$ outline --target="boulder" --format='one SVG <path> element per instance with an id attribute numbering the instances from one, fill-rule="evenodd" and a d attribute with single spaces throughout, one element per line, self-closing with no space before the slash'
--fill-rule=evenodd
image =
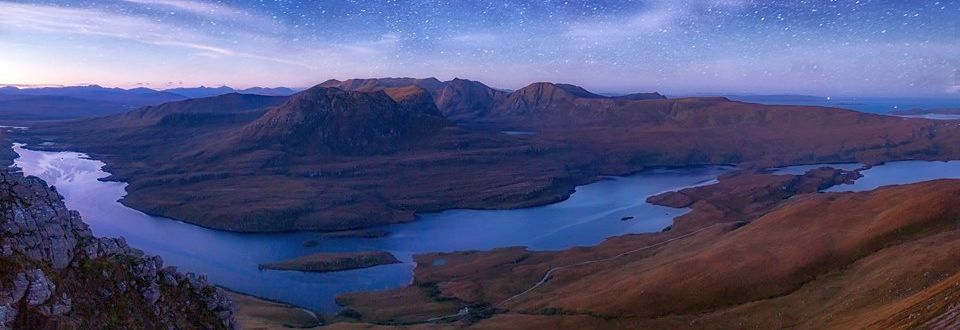
<path id="1" fill-rule="evenodd" d="M 37 306 L 45 303 L 56 289 L 56 285 L 50 281 L 40 269 L 34 269 L 26 272 L 26 277 L 29 282 L 29 288 L 26 296 L 28 306 Z"/>

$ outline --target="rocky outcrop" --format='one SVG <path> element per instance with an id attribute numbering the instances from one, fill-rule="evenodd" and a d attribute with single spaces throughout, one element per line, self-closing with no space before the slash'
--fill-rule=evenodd
<path id="1" fill-rule="evenodd" d="M 95 238 L 77 212 L 67 210 L 55 188 L 49 187 L 40 179 L 0 170 L 0 329 L 21 328 L 25 329 L 42 328 L 76 329 L 99 328 L 130 328 L 227 329 L 236 327 L 233 317 L 234 308 L 232 302 L 220 289 L 210 286 L 202 276 L 180 273 L 171 267 L 164 268 L 160 256 L 146 256 L 143 252 L 128 246 L 122 238 Z"/>

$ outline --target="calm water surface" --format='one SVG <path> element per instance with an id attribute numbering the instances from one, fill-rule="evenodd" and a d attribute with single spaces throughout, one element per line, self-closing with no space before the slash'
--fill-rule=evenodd
<path id="1" fill-rule="evenodd" d="M 937 120 L 960 120 L 960 115 L 956 114 L 942 114 L 930 113 L 932 114 L 912 115 L 905 115 L 901 117 L 915 118 L 919 118 Z"/>
<path id="2" fill-rule="evenodd" d="M 908 184 L 940 179 L 960 179 L 960 161 L 897 161 L 875 166 L 860 172 L 864 176 L 851 184 L 837 185 L 823 191 L 827 192 L 838 192 L 869 191 L 883 186 Z M 854 163 L 846 163 L 844 164 L 825 164 L 793 166 L 773 169 L 772 174 L 791 175 L 798 175 L 810 170 L 822 167 L 830 167 L 847 170 L 854 170 L 864 168 L 864 164 Z"/>
<path id="3" fill-rule="evenodd" d="M 840 185 L 829 188 L 825 191 L 832 192 L 866 191 L 875 189 L 882 186 L 907 184 L 940 179 L 960 179 L 960 161 L 941 162 L 937 161 L 897 161 L 875 166 L 860 173 L 864 176 L 852 184 Z"/>
<path id="4" fill-rule="evenodd" d="M 770 169 L 772 174 L 781 175 L 802 175 L 811 170 L 812 170 L 824 167 L 829 167 L 849 171 L 856 170 L 864 167 L 864 164 L 856 163 L 840 163 L 836 164 L 823 164 L 801 165 Z"/>
<path id="5" fill-rule="evenodd" d="M 13 149 L 21 156 L 14 162 L 26 174 L 40 177 L 59 190 L 69 208 L 79 211 L 97 236 L 124 237 L 132 246 L 163 257 L 166 263 L 182 270 L 206 274 L 213 283 L 242 292 L 294 304 L 320 312 L 335 312 L 338 308 L 334 301 L 335 295 L 346 292 L 394 288 L 409 284 L 412 279 L 412 254 L 464 250 L 485 250 L 509 246 L 526 246 L 536 250 L 552 250 L 600 243 L 604 238 L 631 233 L 659 231 L 671 224 L 673 218 L 688 211 L 646 204 L 646 197 L 665 191 L 712 183 L 718 175 L 731 169 L 727 167 L 712 167 L 675 170 L 655 170 L 628 177 L 618 177 L 579 187 L 568 200 L 543 207 L 501 211 L 457 210 L 422 215 L 419 220 L 411 223 L 382 227 L 391 234 L 383 238 L 367 239 L 355 238 L 319 239 L 317 233 L 243 234 L 212 230 L 161 217 L 152 217 L 117 202 L 125 195 L 126 183 L 98 181 L 110 175 L 102 170 L 104 163 L 76 152 L 46 152 L 30 150 L 16 144 Z M 391 252 L 405 263 L 356 270 L 322 274 L 285 271 L 258 270 L 257 265 L 319 252 L 365 251 L 382 250 Z M 305 248 L 303 241 L 318 240 L 318 245 Z M 622 217 L 636 217 L 632 220 L 620 221 Z"/>
<path id="6" fill-rule="evenodd" d="M 787 95 L 731 95 L 730 99 L 747 102 L 765 104 L 782 105 L 821 106 L 842 108 L 871 113 L 886 114 L 899 110 L 922 109 L 960 108 L 960 97 L 929 98 L 915 97 L 836 97 L 822 97 Z"/>

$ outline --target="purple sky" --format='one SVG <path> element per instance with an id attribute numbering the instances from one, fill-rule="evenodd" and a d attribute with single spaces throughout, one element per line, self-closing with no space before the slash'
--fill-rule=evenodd
<path id="1" fill-rule="evenodd" d="M 206 85 L 306 87 L 330 78 L 402 76 L 476 79 L 500 88 L 517 88 L 538 80 L 578 84 L 597 92 L 659 91 L 671 94 L 700 93 L 790 93 L 835 96 L 960 96 L 953 74 L 960 66 L 960 4 L 956 1 L 751 1 L 747 0 L 639 1 L 429 1 L 425 0 L 331 1 L 251 0 L 245 1 L 158 0 L 0 1 L 0 84 L 99 84 L 108 86 L 161 88 Z"/>

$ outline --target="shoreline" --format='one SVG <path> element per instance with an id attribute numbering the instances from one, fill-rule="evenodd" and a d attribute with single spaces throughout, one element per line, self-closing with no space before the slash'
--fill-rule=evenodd
<path id="1" fill-rule="evenodd" d="M 324 326 L 324 319 L 315 312 L 305 308 L 264 297 L 244 293 L 222 286 L 218 286 L 226 292 L 234 301 L 238 308 L 236 316 L 238 322 L 245 328 L 256 328 L 269 325 L 302 329 L 312 329 Z"/>
<path id="2" fill-rule="evenodd" d="M 328 230 L 312 230 L 308 229 L 286 230 L 237 230 L 205 225 L 199 221 L 194 221 L 177 217 L 173 217 L 161 212 L 153 212 L 135 202 L 130 202 L 128 198 L 131 192 L 129 182 L 109 171 L 112 165 L 104 158 L 110 159 L 110 155 L 70 150 L 66 148 L 52 147 L 52 145 L 40 146 L 19 142 L 10 142 L 14 144 L 19 144 L 26 150 L 45 152 L 67 152 L 81 154 L 92 160 L 100 161 L 104 164 L 101 170 L 108 175 L 97 180 L 105 182 L 113 182 L 125 184 L 125 193 L 118 202 L 129 208 L 136 210 L 150 216 L 164 218 L 212 230 L 230 233 L 251 234 L 273 234 L 306 233 L 331 234 L 350 231 L 376 230 L 393 225 L 420 221 L 422 217 L 452 211 L 466 210 L 475 211 L 504 211 L 534 208 L 548 206 L 569 200 L 579 187 L 588 185 L 611 179 L 640 175 L 646 173 L 665 170 L 706 169 L 716 167 L 730 167 L 737 168 L 737 164 L 703 164 L 683 166 L 652 166 L 626 172 L 613 174 L 599 174 L 593 177 L 574 180 L 573 187 L 562 193 L 541 195 L 526 203 L 519 203 L 515 206 L 500 207 L 496 206 L 482 207 L 455 207 L 431 209 L 424 211 L 413 211 L 413 216 L 399 218 L 395 221 L 375 226 L 361 226 Z M 19 155 L 14 151 L 15 157 L 10 160 L 11 165 Z"/>
<path id="3" fill-rule="evenodd" d="M 240 290 L 248 292 L 256 292 L 263 294 L 270 291 L 264 291 L 263 286 L 256 283 L 269 283 L 264 281 L 270 281 L 273 279 L 279 279 L 283 281 L 292 281 L 303 276 L 301 272 L 278 272 L 270 271 L 260 272 L 256 270 L 256 264 L 253 265 L 250 271 L 246 270 L 236 269 L 232 270 L 233 273 L 239 275 L 228 275 L 222 271 L 231 267 L 214 266 L 211 268 L 200 264 L 212 262 L 222 262 L 228 264 L 236 264 L 232 257 L 217 257 L 210 260 L 210 255 L 185 258 L 183 256 L 177 257 L 175 254 L 170 256 L 171 264 L 180 266 L 185 269 L 207 274 L 215 274 L 213 278 L 217 284 L 227 287 L 231 287 L 235 290 Z M 286 301 L 291 301 L 293 306 L 313 306 L 308 308 L 311 310 L 325 311 L 332 315 L 334 311 L 339 310 L 341 306 L 334 307 L 335 303 L 335 297 L 350 292 L 369 292 L 407 285 L 412 281 L 412 272 L 407 271 L 408 267 L 411 271 L 414 265 L 404 261 L 402 271 L 398 270 L 400 268 L 385 268 L 380 270 L 376 270 L 369 274 L 378 274 L 391 271 L 392 275 L 387 275 L 387 281 L 375 281 L 379 284 L 370 285 L 356 284 L 348 280 L 346 283 L 336 285 L 345 290 L 333 289 L 329 286 L 312 289 L 313 286 L 308 284 L 309 290 L 316 290 L 318 299 L 312 298 L 299 298 L 286 293 L 281 292 L 276 295 L 271 294 L 271 296 Z M 212 230 L 207 229 L 207 233 L 200 236 L 211 236 L 214 240 L 209 242 L 213 248 L 234 247 L 228 241 L 224 241 L 220 238 L 226 238 L 222 234 L 230 236 L 235 235 L 250 235 L 251 243 L 255 243 L 261 241 L 275 239 L 270 236 L 259 236 L 262 235 L 274 235 L 272 234 L 257 234 L 235 233 L 226 231 Z M 164 243 L 145 241 L 142 235 L 138 232 L 133 232 L 127 233 L 128 229 L 108 226 L 106 230 L 111 230 L 118 235 L 131 239 L 131 242 L 142 242 L 133 244 L 139 244 L 148 249 L 166 249 L 172 242 Z M 169 228 L 175 232 L 194 233 L 203 233 L 197 229 L 206 228 L 194 225 L 187 222 L 170 219 L 154 219 L 164 228 Z M 302 246 L 305 239 L 305 235 L 297 235 L 291 240 L 283 242 L 283 246 L 292 251 L 326 251 Z M 613 237 L 647 231 L 646 229 L 639 231 L 624 232 L 620 234 L 604 235 L 595 242 L 583 243 L 569 243 L 573 246 L 590 246 L 601 243 L 607 239 Z M 464 248 L 457 248 L 450 251 L 479 250 L 486 250 L 528 244 L 516 244 L 507 242 L 503 245 L 470 247 Z M 26 159 L 28 165 L 43 154 L 50 155 L 51 152 L 39 151 L 33 150 L 26 146 L 23 150 L 33 152 Z M 285 256 L 277 253 L 277 257 L 256 259 L 256 263 L 269 262 L 295 256 L 301 252 L 295 252 Z M 72 189 L 80 189 L 88 184 L 93 184 L 93 179 L 107 174 L 100 168 L 95 172 L 104 172 L 88 177 L 91 181 L 88 183 L 81 183 Z M 706 172 L 702 172 L 694 177 L 704 177 L 689 181 L 692 179 L 680 179 L 681 181 L 686 180 L 693 184 L 701 184 L 706 176 L 713 176 Z M 250 284 L 241 284 L 236 280 L 240 278 L 236 276 L 254 276 L 258 280 L 246 281 Z M 131 210 L 146 217 L 146 214 L 138 210 L 128 208 L 122 203 L 115 204 L 122 208 Z M 114 193 L 122 193 L 126 190 L 118 186 L 114 185 L 110 196 Z M 443 248 L 436 250 L 416 250 L 415 254 L 428 253 L 436 251 L 442 251 Z M 84 162 L 91 161 L 103 162 L 94 157 L 84 158 Z M 163 223 L 179 223 L 174 226 L 164 226 Z M 662 229 L 658 227 L 648 231 L 657 232 Z M 289 275 L 277 274 L 279 273 L 298 273 Z M 334 241 L 329 241 L 321 244 L 328 245 Z M 105 218 L 101 217 L 101 219 L 111 219 L 110 214 Z M 606 221 L 601 221 L 596 223 L 602 225 Z M 104 182 L 104 180 L 97 179 L 96 182 Z M 524 240 L 525 235 L 518 238 Z M 400 280 L 393 284 L 392 280 Z M 73 152 L 74 156 L 81 153 Z M 66 166 L 72 166 L 71 163 L 67 163 Z M 340 280 L 338 280 L 332 283 L 340 283 Z M 405 260 L 409 257 L 401 256 Z M 338 274 L 344 272 L 336 272 L 332 274 Z M 369 272 L 360 272 L 367 275 Z M 247 265 L 242 267 L 247 270 Z M 329 303 L 326 302 L 329 295 Z M 208 241 L 205 237 L 203 241 Z M 322 279 L 325 277 L 320 277 L 317 279 Z M 93 214 L 97 214 L 95 210 Z M 386 267 L 393 267 L 388 265 Z"/>

